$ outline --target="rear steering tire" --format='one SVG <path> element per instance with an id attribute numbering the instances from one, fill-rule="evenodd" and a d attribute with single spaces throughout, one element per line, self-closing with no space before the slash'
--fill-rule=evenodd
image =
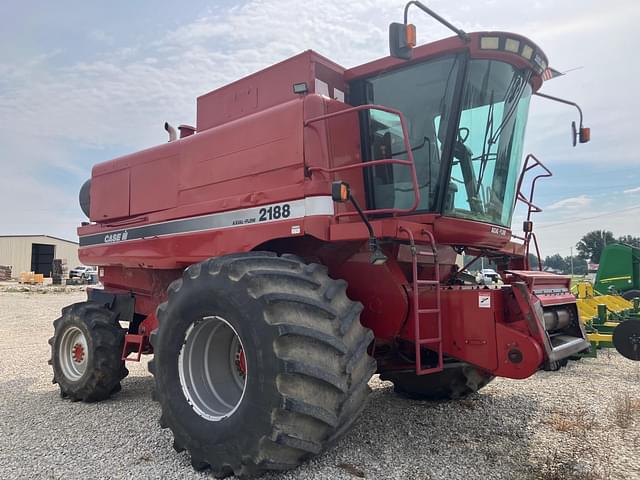
<path id="1" fill-rule="evenodd" d="M 492 381 L 495 377 L 471 365 L 457 365 L 449 367 L 445 364 L 444 370 L 437 373 L 417 376 L 414 372 L 388 372 L 381 374 L 381 379 L 393 382 L 395 392 L 413 399 L 432 400 L 453 400 L 462 399 L 478 391 Z"/>
<path id="2" fill-rule="evenodd" d="M 82 302 L 63 308 L 61 317 L 54 321 L 54 336 L 49 340 L 52 355 L 49 361 L 54 373 L 53 382 L 59 385 L 61 396 L 68 397 L 72 400 L 90 402 L 103 400 L 121 389 L 120 382 L 128 373 L 121 358 L 124 340 L 125 330 L 120 327 L 117 314 L 94 302 Z"/>
<path id="3" fill-rule="evenodd" d="M 296 467 L 308 457 L 318 454 L 337 440 L 348 430 L 363 409 L 369 392 L 368 381 L 375 370 L 375 361 L 366 353 L 374 334 L 359 323 L 362 304 L 350 301 L 346 295 L 346 282 L 329 278 L 326 268 L 317 264 L 306 264 L 296 257 L 265 252 L 252 252 L 212 259 L 190 266 L 181 278 L 170 285 L 168 301 L 157 308 L 158 329 L 150 335 L 155 355 L 148 368 L 155 377 L 157 398 L 161 405 L 161 426 L 172 429 L 176 451 L 188 450 L 196 470 L 211 468 L 214 475 L 221 477 L 233 474 L 244 477 L 256 475 L 268 470 L 286 470 Z"/>

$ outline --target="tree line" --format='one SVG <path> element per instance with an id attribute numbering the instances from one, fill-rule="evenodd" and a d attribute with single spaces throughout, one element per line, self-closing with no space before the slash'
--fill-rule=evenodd
<path id="1" fill-rule="evenodd" d="M 602 252 L 606 245 L 613 243 L 623 243 L 640 248 L 640 237 L 635 237 L 631 235 L 624 235 L 616 238 L 611 231 L 603 230 L 597 230 L 586 233 L 576 245 L 577 255 L 564 257 L 558 254 L 547 256 L 544 260 L 543 264 L 545 268 L 550 268 L 569 274 L 572 270 L 572 261 L 573 263 L 573 273 L 576 275 L 583 275 L 587 273 L 588 263 L 599 263 Z"/>

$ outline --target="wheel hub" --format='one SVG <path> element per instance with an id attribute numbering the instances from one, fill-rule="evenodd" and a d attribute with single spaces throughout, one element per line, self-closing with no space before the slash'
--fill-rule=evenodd
<path id="1" fill-rule="evenodd" d="M 81 343 L 77 343 L 73 346 L 72 357 L 75 363 L 82 363 L 85 354 L 83 345 Z"/>
<path id="2" fill-rule="evenodd" d="M 87 368 L 88 356 L 88 349 L 86 337 L 79 327 L 72 326 L 64 331 L 60 343 L 60 347 L 58 351 L 58 359 L 62 372 L 67 379 L 71 381 L 77 381 L 83 376 Z"/>
<path id="3" fill-rule="evenodd" d="M 179 380 L 186 399 L 196 413 L 203 418 L 210 421 L 219 421 L 232 415 L 240 405 L 246 388 L 247 366 L 244 350 L 240 339 L 235 329 L 224 318 L 217 316 L 205 317 L 191 325 L 187 331 L 178 359 Z"/>
<path id="4" fill-rule="evenodd" d="M 237 352 L 236 351 L 235 360 L 235 364 L 239 375 L 243 378 L 246 376 L 246 362 L 244 352 L 240 346 Z"/>

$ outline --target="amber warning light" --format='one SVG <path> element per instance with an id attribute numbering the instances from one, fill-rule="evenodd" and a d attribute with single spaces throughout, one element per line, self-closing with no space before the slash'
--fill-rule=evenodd
<path id="1" fill-rule="evenodd" d="M 342 203 L 347 202 L 350 198 L 350 189 L 348 184 L 344 182 L 337 181 L 332 183 L 332 198 L 334 202 Z"/>
<path id="2" fill-rule="evenodd" d="M 416 29 L 415 25 L 409 23 L 406 27 L 406 43 L 409 48 L 414 48 L 416 45 Z"/>

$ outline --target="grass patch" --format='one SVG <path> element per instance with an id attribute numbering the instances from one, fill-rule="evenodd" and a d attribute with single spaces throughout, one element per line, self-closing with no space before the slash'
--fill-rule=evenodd
<path id="1" fill-rule="evenodd" d="M 592 415 L 591 415 L 584 409 L 577 409 L 571 413 L 555 412 L 544 422 L 556 431 L 564 433 L 578 433 L 583 435 L 597 425 Z"/>
<path id="2" fill-rule="evenodd" d="M 630 427 L 635 421 L 640 414 L 640 399 L 632 398 L 627 392 L 623 396 L 616 398 L 613 408 L 613 419 L 615 424 L 622 429 Z"/>
<path id="3" fill-rule="evenodd" d="M 531 478 L 537 480 L 610 480 L 612 468 L 609 457 L 598 458 L 594 458 L 587 449 L 575 449 L 567 452 L 556 450 L 544 458 L 542 462 L 533 466 L 531 473 Z M 595 463 L 586 463 L 585 458 L 591 462 L 595 461 Z"/>

